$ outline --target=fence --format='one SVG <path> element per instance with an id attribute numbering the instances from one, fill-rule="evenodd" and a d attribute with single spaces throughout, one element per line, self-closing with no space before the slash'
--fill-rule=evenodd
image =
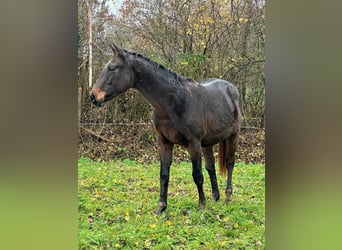
<path id="1" fill-rule="evenodd" d="M 131 159 L 141 163 L 149 163 L 158 161 L 158 154 L 156 140 L 156 134 L 154 130 L 153 123 L 145 122 L 139 123 L 79 123 L 79 138 L 78 155 L 101 161 L 116 160 Z M 265 144 L 265 133 L 264 129 L 253 127 L 247 127 L 243 126 L 241 130 L 239 146 L 236 155 L 237 161 L 242 161 L 246 163 L 265 163 L 265 156 L 264 152 Z M 176 146 L 174 150 L 174 161 L 178 162 L 183 161 L 188 161 L 189 157 L 187 151 L 180 146 Z M 217 148 L 215 147 L 215 154 L 217 154 Z"/>

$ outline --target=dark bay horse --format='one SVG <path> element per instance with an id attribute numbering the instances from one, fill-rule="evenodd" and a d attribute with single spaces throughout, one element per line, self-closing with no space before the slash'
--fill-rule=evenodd
<path id="1" fill-rule="evenodd" d="M 213 198 L 216 202 L 220 198 L 215 170 L 215 161 L 212 147 L 219 142 L 219 162 L 221 175 L 225 175 L 228 168 L 228 174 L 226 192 L 226 202 L 231 201 L 232 189 L 232 177 L 239 134 L 242 120 L 239 94 L 237 88 L 229 82 L 218 79 L 211 79 L 198 83 L 190 78 L 186 78 L 170 71 L 164 67 L 141 55 L 127 51 L 114 45 L 110 45 L 115 54 L 104 68 L 100 76 L 90 92 L 92 103 L 99 106 L 103 103 L 112 99 L 130 88 L 134 88 L 141 92 L 152 105 L 154 109 L 153 117 L 155 128 L 158 134 L 158 147 L 160 158 L 160 201 L 158 205 L 157 214 L 161 213 L 166 209 L 170 167 L 172 160 L 172 153 L 174 144 L 178 144 L 187 148 L 192 162 L 192 176 L 198 190 L 200 208 L 205 208 L 206 201 L 203 189 L 203 178 L 201 160 L 201 150 L 205 158 L 206 168 L 210 177 Z"/>

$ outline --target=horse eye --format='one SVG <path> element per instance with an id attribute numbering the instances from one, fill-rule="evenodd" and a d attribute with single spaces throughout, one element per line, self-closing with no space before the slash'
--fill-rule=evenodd
<path id="1" fill-rule="evenodd" d="M 109 72 L 110 71 L 114 71 L 117 67 L 109 66 L 108 67 Z"/>
<path id="2" fill-rule="evenodd" d="M 114 71 L 120 68 L 122 66 L 118 65 L 120 66 L 110 66 L 109 64 L 108 69 L 110 71 Z"/>

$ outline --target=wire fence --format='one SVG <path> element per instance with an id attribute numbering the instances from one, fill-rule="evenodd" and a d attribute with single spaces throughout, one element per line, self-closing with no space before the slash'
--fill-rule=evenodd
<path id="1" fill-rule="evenodd" d="M 119 126 L 154 126 L 154 123 L 152 122 L 148 123 L 144 122 L 139 123 L 141 122 L 123 123 L 87 123 L 82 122 L 78 124 L 81 126 L 87 127 L 86 126 L 92 127 L 97 126 L 106 126 L 110 127 L 110 126 L 114 127 Z M 246 130 L 250 129 L 257 130 L 266 130 L 263 128 L 252 126 L 241 126 L 241 129 L 246 129 Z"/>
<path id="2" fill-rule="evenodd" d="M 155 131 L 153 121 L 149 122 L 113 123 L 80 122 L 79 127 L 78 155 L 88 157 L 97 160 L 132 159 L 141 162 L 153 162 L 158 161 L 157 136 Z M 240 139 L 237 155 L 237 160 L 249 163 L 265 163 L 265 155 L 264 151 L 265 143 L 265 132 L 264 128 L 245 126 L 241 128 Z M 188 160 L 188 155 L 185 150 L 177 146 L 174 153 L 176 162 L 184 161 Z"/>

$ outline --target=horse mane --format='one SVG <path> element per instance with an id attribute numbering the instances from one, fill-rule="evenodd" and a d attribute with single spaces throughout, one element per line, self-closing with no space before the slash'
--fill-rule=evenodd
<path id="1" fill-rule="evenodd" d="M 123 49 L 126 54 L 139 58 L 147 62 L 152 65 L 158 69 L 160 69 L 168 76 L 175 80 L 178 83 L 184 85 L 185 82 L 196 82 L 191 78 L 182 76 L 168 69 L 163 65 L 154 61 L 153 60 L 138 53 L 126 50 L 127 49 Z"/>

